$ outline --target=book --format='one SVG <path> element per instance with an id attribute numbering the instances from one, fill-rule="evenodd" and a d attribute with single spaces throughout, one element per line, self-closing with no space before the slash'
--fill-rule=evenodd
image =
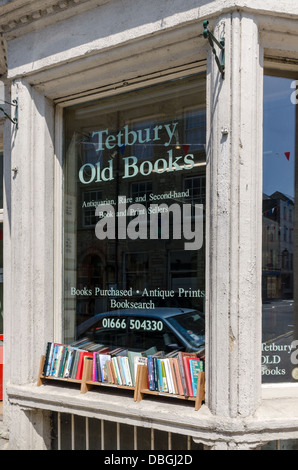
<path id="1" fill-rule="evenodd" d="M 113 356 L 112 361 L 114 368 L 116 374 L 117 380 L 118 385 L 122 385 L 122 381 L 119 368 L 118 361 L 116 357 L 114 357 Z"/>
<path id="2" fill-rule="evenodd" d="M 141 353 L 140 352 L 128 351 L 128 358 L 130 369 L 132 380 L 133 387 L 135 384 L 136 378 L 135 374 L 134 359 L 136 357 L 141 357 Z"/>
<path id="3" fill-rule="evenodd" d="M 175 373 L 176 380 L 177 384 L 178 392 L 179 395 L 183 395 L 184 393 L 182 383 L 179 366 L 178 362 L 178 358 L 173 358 L 173 365 Z"/>
<path id="4" fill-rule="evenodd" d="M 65 378 L 69 378 L 70 376 L 70 372 L 72 363 L 74 356 L 74 352 L 73 348 L 69 348 L 67 354 L 65 366 L 64 368 L 62 377 Z"/>
<path id="5" fill-rule="evenodd" d="M 167 379 L 168 383 L 169 393 L 174 394 L 175 394 L 175 391 L 174 382 L 172 370 L 170 362 L 170 358 L 166 358 L 166 367 Z"/>
<path id="6" fill-rule="evenodd" d="M 52 360 L 54 348 L 54 343 L 51 343 L 48 356 L 47 363 L 45 369 L 45 376 L 49 376 L 51 367 Z"/>
<path id="7" fill-rule="evenodd" d="M 85 344 L 89 342 L 89 339 L 86 337 L 75 341 L 70 344 L 71 347 L 75 348 L 79 348 L 83 346 Z"/>
<path id="8" fill-rule="evenodd" d="M 95 356 L 96 368 L 96 374 L 97 380 L 98 382 L 102 382 L 102 377 L 100 365 L 99 355 L 98 351 Z"/>
<path id="9" fill-rule="evenodd" d="M 158 357 L 154 355 L 153 358 L 153 369 L 154 385 L 154 389 L 158 391 L 159 390 L 158 383 Z"/>
<path id="10" fill-rule="evenodd" d="M 50 374 L 48 374 L 52 377 L 56 377 L 57 375 L 57 371 L 59 364 L 59 360 L 61 357 L 61 348 L 63 347 L 61 344 L 57 343 L 55 343 L 54 348 L 52 360 Z"/>
<path id="11" fill-rule="evenodd" d="M 106 373 L 105 363 L 110 360 L 111 360 L 111 356 L 108 354 L 101 354 L 100 352 L 99 357 L 99 361 L 100 365 L 101 375 L 102 382 L 108 382 L 107 371 Z"/>
<path id="12" fill-rule="evenodd" d="M 118 362 L 121 378 L 122 376 L 123 385 L 126 385 L 128 380 L 126 372 L 124 365 L 124 358 L 122 356 L 118 356 Z"/>
<path id="13" fill-rule="evenodd" d="M 203 371 L 203 361 L 199 359 L 194 359 L 190 358 L 189 363 L 190 372 L 192 385 L 193 395 L 194 396 L 196 397 L 197 393 L 198 375 L 199 371 Z"/>
<path id="14" fill-rule="evenodd" d="M 80 354 L 80 350 L 78 349 L 74 349 L 74 355 L 73 360 L 71 366 L 70 374 L 70 378 L 75 379 L 76 379 L 77 372 L 79 360 Z"/>
<path id="15" fill-rule="evenodd" d="M 55 364 L 57 356 L 57 344 L 54 344 L 53 349 L 51 361 L 50 365 L 49 376 L 53 376 Z"/>
<path id="16" fill-rule="evenodd" d="M 184 370 L 186 383 L 187 392 L 187 396 L 193 396 L 193 391 L 191 379 L 189 364 L 189 357 L 184 356 L 183 359 Z"/>
<path id="17" fill-rule="evenodd" d="M 59 377 L 62 378 L 63 378 L 64 371 L 68 355 L 68 346 L 65 346 L 63 356 L 61 363 L 61 364 L 59 372 Z"/>
<path id="18" fill-rule="evenodd" d="M 190 396 L 189 393 L 186 379 L 185 372 L 184 368 L 183 357 L 190 357 L 197 358 L 196 353 L 192 353 L 184 352 L 180 351 L 179 353 L 178 351 L 178 361 L 180 373 L 182 384 L 183 390 L 183 394 L 186 396 Z"/>
<path id="19" fill-rule="evenodd" d="M 147 364 L 148 380 L 149 390 L 153 391 L 155 390 L 154 373 L 153 362 L 153 358 L 150 354 L 147 358 Z"/>
<path id="20" fill-rule="evenodd" d="M 112 374 L 114 379 L 114 383 L 118 385 L 120 385 L 119 382 L 118 376 L 116 368 L 114 359 L 116 358 L 112 357 L 111 364 Z"/>
<path id="21" fill-rule="evenodd" d="M 98 381 L 97 371 L 96 362 L 96 352 L 93 352 L 93 356 L 92 369 L 92 381 Z"/>
<path id="22" fill-rule="evenodd" d="M 162 387 L 162 391 L 165 392 L 169 392 L 168 384 L 166 374 L 165 364 L 164 363 L 165 359 L 160 359 L 161 367 L 161 373 Z"/>
<path id="23" fill-rule="evenodd" d="M 143 356 L 146 357 L 150 356 L 151 355 L 156 354 L 158 352 L 156 347 L 154 346 L 152 347 L 147 350 L 143 352 Z"/>
<path id="24" fill-rule="evenodd" d="M 121 356 L 116 356 L 118 367 L 119 372 L 121 380 L 121 384 L 124 385 L 125 385 L 126 381 L 123 368 L 122 364 L 121 360 L 122 362 Z"/>
<path id="25" fill-rule="evenodd" d="M 169 363 L 171 371 L 172 380 L 173 382 L 174 391 L 173 393 L 177 394 L 175 395 L 179 394 L 178 389 L 176 375 L 174 368 L 174 361 L 173 363 L 174 358 L 170 357 L 169 359 Z"/>
<path id="26" fill-rule="evenodd" d="M 107 378 L 107 382 L 110 384 L 113 384 L 113 377 L 111 369 L 111 360 L 107 360 L 104 365 L 105 373 Z"/>
<path id="27" fill-rule="evenodd" d="M 53 343 L 49 342 L 47 342 L 46 352 L 45 355 L 45 359 L 43 368 L 43 372 L 42 372 L 45 377 L 47 374 L 47 369 L 49 364 L 51 352 L 52 346 L 53 348 Z"/>
<path id="28" fill-rule="evenodd" d="M 163 379 L 162 372 L 161 361 L 162 360 L 158 359 L 158 366 L 157 364 L 158 372 L 158 390 L 162 392 L 163 390 Z"/>
<path id="29" fill-rule="evenodd" d="M 76 375 L 76 380 L 82 380 L 83 371 L 84 363 L 84 358 L 87 357 L 93 358 L 93 353 L 91 352 L 83 351 L 79 351 L 79 355 L 78 364 Z"/>
<path id="30" fill-rule="evenodd" d="M 54 377 L 57 378 L 59 377 L 60 373 L 61 365 L 63 362 L 63 356 L 65 351 L 65 347 L 64 345 L 60 345 L 58 348 L 57 356 L 57 360 L 56 367 L 54 373 Z"/>
<path id="31" fill-rule="evenodd" d="M 126 384 L 127 386 L 131 386 L 133 385 L 131 373 L 129 363 L 128 356 L 124 356 L 123 358 L 124 368 L 126 372 L 126 375 L 127 379 Z"/>

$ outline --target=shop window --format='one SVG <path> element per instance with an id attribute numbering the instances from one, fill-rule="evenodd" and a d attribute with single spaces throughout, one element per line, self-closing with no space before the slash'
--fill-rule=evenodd
<path id="1" fill-rule="evenodd" d="M 68 108 L 65 117 L 66 141 L 65 145 L 64 260 L 64 342 L 69 343 L 86 336 L 96 344 L 142 351 L 154 348 L 168 352 L 177 350 L 200 351 L 205 348 L 205 248 L 204 237 L 206 189 L 206 153 L 205 76 L 195 75 L 139 90 Z"/>
<path id="2" fill-rule="evenodd" d="M 297 131 L 297 107 L 293 100 L 293 79 L 274 76 L 265 76 L 264 80 L 263 175 L 263 258 L 262 274 L 263 280 L 262 287 L 263 308 L 262 325 L 263 340 L 262 349 L 262 383 L 298 382 L 298 305 L 296 297 L 298 290 L 297 259 L 295 263 L 297 236 L 297 211 L 295 203 L 297 199 L 298 181 L 295 176 Z"/>
<path id="3" fill-rule="evenodd" d="M 4 315 L 3 308 L 3 152 L 0 151 L 0 334 L 3 334 L 3 313 Z M 0 143 L 2 147 L 2 142 L 0 142 Z"/>
<path id="4" fill-rule="evenodd" d="M 0 224 L 0 334 L 3 334 L 3 313 L 4 315 L 3 308 L 3 224 Z"/>

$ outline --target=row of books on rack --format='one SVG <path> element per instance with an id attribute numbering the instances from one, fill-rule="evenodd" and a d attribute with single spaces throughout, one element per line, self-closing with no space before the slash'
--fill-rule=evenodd
<path id="1" fill-rule="evenodd" d="M 198 372 L 204 370 L 204 362 L 196 354 L 178 351 L 167 354 L 154 348 L 141 352 L 137 352 L 118 347 L 114 348 L 91 343 L 86 338 L 70 345 L 48 342 L 47 345 L 43 370 L 43 377 L 82 380 L 85 356 L 92 360 L 92 381 L 104 384 L 135 387 L 138 365 L 146 365 L 148 378 L 148 390 L 187 396 L 196 396 L 198 376 Z"/>
<path id="2" fill-rule="evenodd" d="M 112 349 L 106 346 L 105 346 L 91 342 L 88 340 L 84 339 L 75 342 L 69 345 L 59 343 L 49 342 L 47 344 L 43 369 L 43 377 L 83 380 L 82 379 L 84 360 L 85 357 L 93 358 L 95 351 L 99 353 L 103 356 L 108 353 L 115 355 L 121 352 L 123 348 L 116 348 Z"/>
<path id="3" fill-rule="evenodd" d="M 155 355 L 148 356 L 147 360 L 148 382 L 148 386 L 149 390 L 178 395 L 192 397 L 196 397 L 199 372 L 204 370 L 204 361 L 197 357 L 196 353 L 178 352 L 176 357 L 163 357 L 158 353 Z"/>
<path id="4" fill-rule="evenodd" d="M 69 379 L 82 380 L 84 357 L 87 356 L 92 357 L 92 353 L 81 349 L 73 345 L 68 345 L 52 342 L 48 342 L 47 344 L 43 369 L 42 373 L 44 377 Z"/>

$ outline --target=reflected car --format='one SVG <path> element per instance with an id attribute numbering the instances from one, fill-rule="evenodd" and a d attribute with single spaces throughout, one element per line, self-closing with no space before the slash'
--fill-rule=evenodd
<path id="1" fill-rule="evenodd" d="M 138 309 L 122 309 L 98 314 L 81 323 L 77 328 L 77 340 L 86 337 L 91 341 L 104 346 L 115 347 L 120 347 L 131 350 L 140 351 L 145 351 L 151 348 L 156 348 L 157 351 L 164 351 L 168 353 L 175 350 L 191 352 L 198 352 L 204 350 L 205 340 L 205 323 L 203 314 L 197 310 L 182 308 L 155 308 L 150 310 Z"/>

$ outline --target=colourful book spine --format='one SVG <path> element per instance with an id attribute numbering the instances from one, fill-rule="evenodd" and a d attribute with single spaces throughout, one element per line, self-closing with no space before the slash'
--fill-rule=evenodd
<path id="1" fill-rule="evenodd" d="M 128 383 L 128 379 L 127 372 L 125 366 L 124 357 L 122 356 L 120 356 L 120 362 L 122 373 L 124 377 L 124 385 L 127 385 Z"/>
<path id="2" fill-rule="evenodd" d="M 122 385 L 121 375 L 120 374 L 118 362 L 116 357 L 113 357 L 112 360 L 116 374 L 117 380 L 119 385 Z"/>
<path id="3" fill-rule="evenodd" d="M 133 384 L 130 370 L 129 361 L 127 356 L 125 356 L 124 359 L 124 364 L 126 372 L 127 378 L 127 384 L 128 386 L 132 386 L 132 384 Z"/>
<path id="4" fill-rule="evenodd" d="M 94 352 L 93 355 L 92 372 L 92 381 L 97 381 L 97 376 L 96 359 L 96 352 Z"/>
<path id="5" fill-rule="evenodd" d="M 178 359 L 176 358 L 174 358 L 174 368 L 176 376 L 178 390 L 178 394 L 181 395 L 183 395 L 184 394 L 183 389 L 181 377 L 179 368 Z"/>
<path id="6" fill-rule="evenodd" d="M 65 368 L 66 362 L 68 355 L 68 347 L 66 346 L 64 351 L 63 358 L 60 369 L 59 373 L 59 377 L 63 377 L 64 370 Z"/>
<path id="7" fill-rule="evenodd" d="M 194 359 L 190 359 L 192 360 L 189 360 L 189 364 L 191 377 L 193 392 L 193 396 L 195 396 L 197 395 L 197 391 L 198 375 L 199 371 L 203 371 L 203 361 Z"/>
<path id="8" fill-rule="evenodd" d="M 154 388 L 157 392 L 158 390 L 158 361 L 157 357 L 153 357 L 153 367 L 154 383 Z"/>
<path id="9" fill-rule="evenodd" d="M 164 361 L 165 360 L 161 359 L 162 378 L 163 390 L 165 392 L 169 392 L 167 380 L 166 375 L 166 373 Z"/>
<path id="10" fill-rule="evenodd" d="M 163 379 L 162 374 L 161 359 L 158 359 L 158 390 L 162 392 L 163 390 Z"/>
<path id="11" fill-rule="evenodd" d="M 183 363 L 184 367 L 185 377 L 187 388 L 187 396 L 193 396 L 192 384 L 191 381 L 190 370 L 188 360 L 190 358 L 186 357 L 183 357 Z"/>
<path id="12" fill-rule="evenodd" d="M 61 366 L 61 362 L 63 357 L 63 353 L 65 348 L 63 345 L 59 345 L 58 348 L 57 354 L 57 358 L 56 365 L 54 373 L 54 377 L 57 378 L 59 377 L 60 368 Z"/>
<path id="13" fill-rule="evenodd" d="M 52 346 L 52 344 L 51 342 L 47 342 L 47 346 L 46 351 L 44 364 L 43 371 L 43 375 L 46 376 L 47 374 L 47 369 L 50 359 L 50 354 Z"/>
<path id="14" fill-rule="evenodd" d="M 58 346 L 59 345 L 55 344 L 54 348 L 52 361 L 51 366 L 50 374 L 49 375 L 53 377 L 55 372 L 55 369 L 57 361 L 58 350 Z"/>
<path id="15" fill-rule="evenodd" d="M 100 365 L 100 360 L 99 355 L 100 354 L 96 353 L 96 363 L 97 377 L 97 381 L 99 382 L 103 381 L 102 380 Z"/>
<path id="16" fill-rule="evenodd" d="M 153 360 L 152 356 L 148 356 L 148 361 L 147 365 L 148 373 L 148 378 L 149 390 L 153 391 L 155 390 L 154 385 L 154 373 L 153 364 Z"/>
<path id="17" fill-rule="evenodd" d="M 108 380 L 105 367 L 105 363 L 109 360 L 111 360 L 111 356 L 110 355 L 100 354 L 100 366 L 101 370 L 102 382 L 107 382 Z"/>

